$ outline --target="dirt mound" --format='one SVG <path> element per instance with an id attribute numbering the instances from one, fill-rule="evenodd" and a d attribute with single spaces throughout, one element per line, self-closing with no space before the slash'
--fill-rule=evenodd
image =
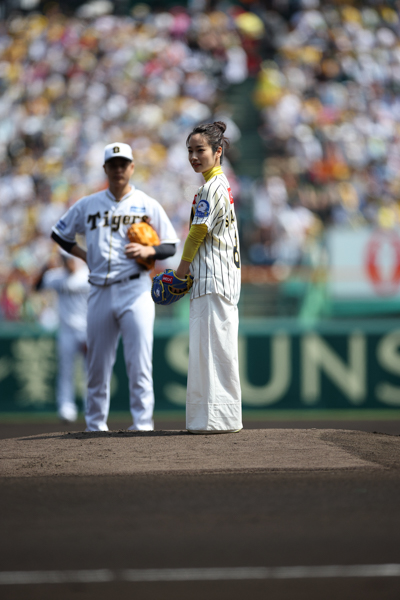
<path id="1" fill-rule="evenodd" d="M 366 469 L 397 468 L 400 464 L 400 437 L 387 435 L 345 430 L 287 429 L 260 430 L 244 430 L 236 434 L 195 436 L 182 431 L 131 432 L 126 430 L 93 433 L 75 432 L 64 432 L 0 440 L 0 477 L 123 475 L 139 473 L 215 472 L 305 470 Z"/>

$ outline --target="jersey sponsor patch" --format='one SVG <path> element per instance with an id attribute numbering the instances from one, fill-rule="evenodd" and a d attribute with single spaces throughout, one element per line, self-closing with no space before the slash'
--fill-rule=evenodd
<path id="1" fill-rule="evenodd" d="M 60 219 L 55 227 L 61 231 L 63 231 L 66 227 L 67 226 L 65 222 L 61 219 Z"/>
<path id="2" fill-rule="evenodd" d="M 209 202 L 205 200 L 201 200 L 198 205 L 195 213 L 195 217 L 203 218 L 208 216 L 210 208 Z"/>
<path id="3" fill-rule="evenodd" d="M 230 204 L 233 204 L 234 202 L 233 196 L 231 190 L 231 189 L 229 186 L 227 189 L 229 194 Z"/>
<path id="4" fill-rule="evenodd" d="M 144 207 L 132 206 L 130 208 L 130 212 L 145 212 L 145 208 Z"/>

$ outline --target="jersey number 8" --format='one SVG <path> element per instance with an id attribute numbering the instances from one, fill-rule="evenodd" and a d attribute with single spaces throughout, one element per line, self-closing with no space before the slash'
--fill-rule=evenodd
<path id="1" fill-rule="evenodd" d="M 235 230 L 235 245 L 233 249 L 233 257 L 234 263 L 237 268 L 240 268 L 240 261 L 238 249 L 237 234 Z"/>

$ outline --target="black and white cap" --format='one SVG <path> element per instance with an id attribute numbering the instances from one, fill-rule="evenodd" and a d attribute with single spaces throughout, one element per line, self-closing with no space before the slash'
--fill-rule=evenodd
<path id="1" fill-rule="evenodd" d="M 131 147 L 127 144 L 118 142 L 116 142 L 107 145 L 104 150 L 104 163 L 113 158 L 119 157 L 124 158 L 128 160 L 133 161 L 133 156 Z"/>

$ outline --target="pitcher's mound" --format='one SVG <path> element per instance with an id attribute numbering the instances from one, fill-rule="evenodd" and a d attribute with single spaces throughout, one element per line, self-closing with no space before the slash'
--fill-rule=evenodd
<path id="1" fill-rule="evenodd" d="M 184 431 L 131 432 L 127 431 L 56 433 L 0 440 L 0 477 L 119 475 L 154 473 L 234 472 L 241 471 L 368 469 L 396 467 L 400 466 L 400 437 L 355 431 L 337 430 L 262 429 L 258 430 L 243 430 L 239 433 L 222 435 L 191 435 Z"/>

